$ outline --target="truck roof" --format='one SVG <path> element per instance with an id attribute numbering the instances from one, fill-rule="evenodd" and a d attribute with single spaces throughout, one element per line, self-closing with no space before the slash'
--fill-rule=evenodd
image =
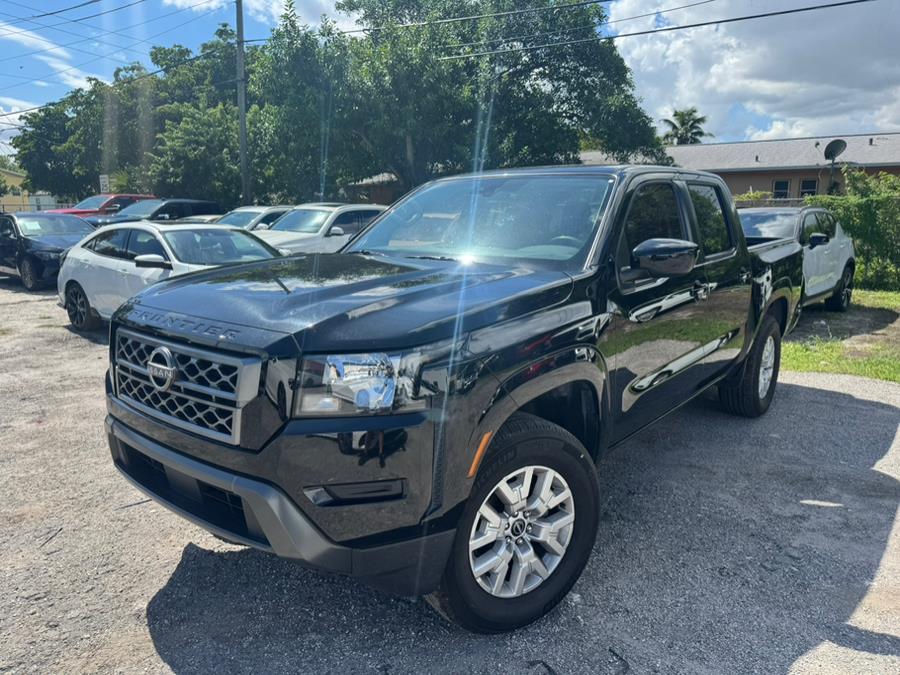
<path id="1" fill-rule="evenodd" d="M 522 168 L 498 169 L 482 172 L 477 174 L 472 173 L 443 177 L 437 180 L 449 180 L 468 177 L 483 176 L 524 175 L 571 174 L 586 175 L 584 174 L 613 175 L 620 177 L 632 176 L 648 173 L 660 173 L 681 174 L 693 176 L 704 176 L 721 181 L 720 177 L 712 173 L 671 166 L 636 164 L 606 165 L 594 165 L 572 164 L 570 165 L 553 165 Z"/>

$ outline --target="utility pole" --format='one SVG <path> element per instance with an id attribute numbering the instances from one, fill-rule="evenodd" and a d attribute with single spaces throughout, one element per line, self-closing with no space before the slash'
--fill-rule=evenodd
<path id="1" fill-rule="evenodd" d="M 249 174 L 247 147 L 246 98 L 246 82 L 244 58 L 244 44 L 243 5 L 242 0 L 235 0 L 236 8 L 236 27 L 237 39 L 236 60 L 237 82 L 237 99 L 239 122 L 239 147 L 241 182 L 241 201 L 243 205 L 253 204 L 252 185 Z"/>

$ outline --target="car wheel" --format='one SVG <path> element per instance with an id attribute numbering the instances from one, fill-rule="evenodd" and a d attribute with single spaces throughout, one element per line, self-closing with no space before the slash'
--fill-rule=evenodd
<path id="1" fill-rule="evenodd" d="M 72 283 L 67 287 L 66 294 L 66 309 L 70 322 L 75 329 L 79 331 L 88 331 L 96 329 L 100 323 L 94 314 L 89 301 L 86 295 L 78 283 Z"/>
<path id="2" fill-rule="evenodd" d="M 599 489 L 594 462 L 582 444 L 566 430 L 539 417 L 517 413 L 501 429 L 491 445 L 491 454 L 480 470 L 458 526 L 455 540 L 439 590 L 425 599 L 444 617 L 476 632 L 501 632 L 525 626 L 549 612 L 564 598 L 581 574 L 593 548 L 599 519 Z"/>
<path id="3" fill-rule="evenodd" d="M 40 276 L 37 271 L 34 261 L 30 258 L 26 258 L 19 264 L 19 275 L 22 283 L 26 290 L 31 291 L 37 290 L 40 286 Z"/>
<path id="4" fill-rule="evenodd" d="M 844 270 L 841 279 L 832 296 L 825 301 L 826 308 L 832 311 L 846 312 L 850 306 L 852 297 L 854 270 L 848 265 Z"/>
<path id="5" fill-rule="evenodd" d="M 742 375 L 736 382 L 726 382 L 719 385 L 719 399 L 724 408 L 731 413 L 751 418 L 759 417 L 767 411 L 774 397 L 780 367 L 781 331 L 778 322 L 770 315 L 766 315 L 746 360 Z"/>

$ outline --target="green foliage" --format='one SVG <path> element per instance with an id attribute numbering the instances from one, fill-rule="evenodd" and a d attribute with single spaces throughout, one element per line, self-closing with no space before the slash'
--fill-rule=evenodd
<path id="1" fill-rule="evenodd" d="M 772 199 L 772 192 L 764 191 L 752 190 L 747 192 L 735 195 L 733 195 L 733 200 L 738 203 L 766 201 Z"/>
<path id="2" fill-rule="evenodd" d="M 4 176 L 0 175 L 0 198 L 10 192 L 10 185 L 6 180 Z"/>
<path id="3" fill-rule="evenodd" d="M 869 175 L 863 171 L 845 167 L 844 172 L 847 194 L 842 196 L 822 195 L 806 198 L 807 203 L 825 207 L 834 213 L 847 233 L 853 237 L 858 263 L 856 279 L 859 286 L 880 289 L 900 289 L 900 176 L 884 173 Z"/>
<path id="4" fill-rule="evenodd" d="M 0 155 L 0 169 L 18 173 L 22 173 L 22 168 L 16 163 L 14 156 L 8 155 Z"/>
<path id="5" fill-rule="evenodd" d="M 577 162 L 581 138 L 618 160 L 668 161 L 651 123 L 636 98 L 630 72 L 611 41 L 590 41 L 564 48 L 509 52 L 490 57 L 443 61 L 442 56 L 515 47 L 548 39 L 526 37 L 549 33 L 572 39 L 594 36 L 607 15 L 600 3 L 557 12 L 535 12 L 417 28 L 398 28 L 398 24 L 459 15 L 459 3 L 451 0 L 343 0 L 336 7 L 356 14 L 362 26 L 380 29 L 348 37 L 326 21 L 317 30 L 301 24 L 290 2 L 267 44 L 248 49 L 248 135 L 255 194 L 260 201 L 293 202 L 340 197 L 343 187 L 374 174 L 390 171 L 407 190 L 437 175 L 490 168 Z M 185 196 L 217 198 L 229 206 L 239 197 L 234 127 L 234 33 L 224 25 L 196 56 L 182 46 L 153 48 L 151 61 L 164 72 L 150 76 L 139 64 L 119 69 L 111 86 L 94 80 L 86 90 L 72 92 L 54 105 L 24 117 L 26 127 L 14 142 L 32 189 L 44 189 L 73 200 L 96 191 L 99 173 L 111 174 L 116 188 Z M 467 14 L 520 9 L 516 0 L 476 0 L 465 4 Z"/>
<path id="6" fill-rule="evenodd" d="M 696 106 L 681 110 L 674 110 L 672 117 L 661 120 L 668 130 L 662 138 L 663 142 L 673 145 L 700 144 L 704 137 L 712 137 L 713 134 L 706 132 L 702 127 L 707 121 L 706 116 L 699 115 Z"/>

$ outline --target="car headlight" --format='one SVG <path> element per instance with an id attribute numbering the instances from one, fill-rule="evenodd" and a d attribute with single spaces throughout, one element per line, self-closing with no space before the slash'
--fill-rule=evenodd
<path id="1" fill-rule="evenodd" d="M 419 359 L 414 356 L 389 355 L 382 353 L 365 353 L 344 355 L 312 356 L 303 359 L 299 389 L 295 398 L 294 412 L 296 416 L 325 416 L 381 413 L 425 409 L 426 398 L 415 396 L 414 389 L 415 374 L 418 369 Z"/>

